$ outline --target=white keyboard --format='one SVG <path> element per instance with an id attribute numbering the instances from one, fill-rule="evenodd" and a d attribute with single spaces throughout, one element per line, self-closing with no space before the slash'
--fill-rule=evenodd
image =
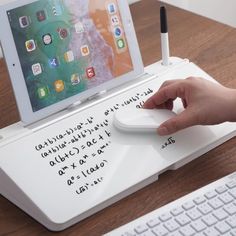
<path id="1" fill-rule="evenodd" d="M 222 235 L 227 236 L 236 236 L 236 171 L 234 173 L 218 180 L 187 195 L 131 222 L 108 233 L 106 236 L 165 236 L 191 236 L 195 235 L 200 236 L 218 236 Z"/>

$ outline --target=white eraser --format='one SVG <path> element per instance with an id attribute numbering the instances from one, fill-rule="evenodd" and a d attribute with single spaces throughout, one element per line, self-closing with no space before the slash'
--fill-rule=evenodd
<path id="1" fill-rule="evenodd" d="M 174 112 L 166 109 L 147 109 L 129 108 L 125 108 L 118 111 L 114 114 L 114 118 L 113 120 L 114 126 L 120 130 L 130 132 L 151 132 L 156 131 L 156 130 L 162 123 L 177 115 Z"/>

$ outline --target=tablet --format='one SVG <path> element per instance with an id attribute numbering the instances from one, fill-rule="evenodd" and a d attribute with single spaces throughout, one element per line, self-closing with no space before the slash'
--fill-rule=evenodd
<path id="1" fill-rule="evenodd" d="M 8 3 L 3 3 L 0 8 L 1 31 L 5 33 L 0 36 L 1 43 L 8 68 L 21 118 L 24 123 L 30 124 L 68 107 L 72 104 L 85 99 L 102 91 L 111 89 L 136 78 L 143 73 L 143 65 L 127 1 L 119 0 L 40 0 L 36 1 L 28 0 L 19 0 Z"/>

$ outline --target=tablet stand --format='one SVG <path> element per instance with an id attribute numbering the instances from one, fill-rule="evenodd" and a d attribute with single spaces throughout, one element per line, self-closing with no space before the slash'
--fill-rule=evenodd
<path id="1" fill-rule="evenodd" d="M 172 65 L 165 67 L 159 62 L 145 68 L 145 74 L 134 82 L 127 84 L 101 95 L 100 97 L 86 102 L 77 108 L 69 109 L 37 123 L 26 127 L 20 122 L 0 130 L 0 193 L 49 229 L 56 231 L 62 230 L 74 224 L 145 186 L 157 180 L 159 175 L 167 170 L 175 170 L 235 136 L 236 125 L 232 123 L 226 123 L 214 126 L 208 126 L 204 127 L 198 126 L 181 131 L 174 135 L 163 137 L 153 134 L 125 134 L 115 129 L 112 124 L 113 115 L 115 111 L 128 106 L 141 107 L 146 99 L 152 95 L 161 85 L 165 80 L 198 76 L 214 81 L 211 77 L 194 64 L 178 58 L 171 58 Z M 179 112 L 182 108 L 181 101 L 177 100 L 174 111 Z"/>

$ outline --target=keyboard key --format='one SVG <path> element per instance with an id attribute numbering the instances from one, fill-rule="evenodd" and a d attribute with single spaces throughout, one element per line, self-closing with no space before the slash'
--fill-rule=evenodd
<path id="1" fill-rule="evenodd" d="M 224 222 L 218 222 L 220 223 L 216 224 L 215 228 L 222 234 L 223 234 L 229 231 L 231 228 L 229 225 Z"/>
<path id="2" fill-rule="evenodd" d="M 121 235 L 123 236 L 136 236 L 136 233 L 132 232 L 126 232 Z"/>
<path id="3" fill-rule="evenodd" d="M 220 236 L 219 232 L 214 228 L 209 228 L 205 230 L 204 233 L 206 236 Z"/>
<path id="4" fill-rule="evenodd" d="M 235 188 L 231 190 L 229 192 L 235 199 L 236 197 L 236 188 Z"/>
<path id="5" fill-rule="evenodd" d="M 231 204 L 229 204 L 225 206 L 224 205 L 224 210 L 230 215 L 232 215 L 236 213 L 236 204 L 235 206 L 232 202 Z"/>
<path id="6" fill-rule="evenodd" d="M 167 231 L 172 232 L 176 230 L 180 227 L 175 220 L 172 219 L 164 223 L 164 226 L 169 230 Z"/>
<path id="7" fill-rule="evenodd" d="M 189 210 L 193 208 L 194 207 L 196 206 L 194 205 L 193 201 L 189 201 L 185 203 L 181 206 L 186 210 Z"/>
<path id="8" fill-rule="evenodd" d="M 234 215 L 230 217 L 225 221 L 233 228 L 236 228 L 236 215 Z"/>
<path id="9" fill-rule="evenodd" d="M 211 210 L 213 210 L 211 206 L 206 203 L 204 203 L 198 206 L 198 210 L 203 214 L 206 215 L 211 212 L 213 211 Z"/>
<path id="10" fill-rule="evenodd" d="M 156 227 L 152 229 L 152 232 L 157 236 L 164 236 L 168 234 L 168 230 L 164 227 L 161 225 L 157 226 Z"/>
<path id="11" fill-rule="evenodd" d="M 197 236 L 207 236 L 202 232 L 200 233 L 198 233 Z"/>
<path id="12" fill-rule="evenodd" d="M 219 198 L 220 200 L 226 204 L 227 204 L 233 201 L 235 199 L 231 196 L 233 195 L 231 195 L 227 192 L 222 194 L 221 194 Z"/>
<path id="13" fill-rule="evenodd" d="M 134 229 L 136 233 L 140 234 L 148 230 L 148 226 L 144 224 L 142 224 L 137 226 L 136 225 L 135 229 Z"/>
<path id="14" fill-rule="evenodd" d="M 199 220 L 192 222 L 191 225 L 195 230 L 195 231 L 200 232 L 206 229 L 206 224 L 204 224 L 202 220 L 199 219 Z"/>
<path id="15" fill-rule="evenodd" d="M 227 183 L 226 186 L 231 189 L 235 187 L 236 187 L 236 181 L 231 181 Z"/>
<path id="16" fill-rule="evenodd" d="M 227 191 L 227 187 L 224 185 L 218 187 L 214 190 L 218 193 L 221 194 Z"/>
<path id="17" fill-rule="evenodd" d="M 135 235 L 138 236 L 154 236 L 156 235 L 152 232 L 150 231 L 146 231 L 148 232 L 145 232 L 141 234 Z"/>
<path id="18" fill-rule="evenodd" d="M 159 219 L 163 222 L 164 222 L 172 218 L 171 214 L 168 212 L 164 213 L 159 216 Z"/>
<path id="19" fill-rule="evenodd" d="M 207 215 L 202 218 L 203 222 L 208 226 L 211 226 L 217 223 L 217 219 L 211 214 Z"/>
<path id="20" fill-rule="evenodd" d="M 213 214 L 217 219 L 221 221 L 222 220 L 228 217 L 228 214 L 226 213 L 227 212 L 222 209 L 219 209 L 215 211 L 214 210 Z"/>
<path id="21" fill-rule="evenodd" d="M 233 235 L 229 232 L 228 231 L 225 235 L 224 233 L 224 236 L 231 236 Z"/>
<path id="22" fill-rule="evenodd" d="M 236 236 L 236 229 L 234 229 L 232 230 L 231 231 L 232 236 Z"/>
<path id="23" fill-rule="evenodd" d="M 173 216 L 177 216 L 185 211 L 183 209 L 182 207 L 175 207 L 177 208 L 173 208 L 171 211 L 171 213 Z"/>
<path id="24" fill-rule="evenodd" d="M 168 236 L 184 236 L 178 231 L 168 234 Z"/>
<path id="25" fill-rule="evenodd" d="M 191 236 L 195 234 L 196 232 L 193 228 L 188 225 L 180 229 L 181 234 L 184 236 Z"/>
<path id="26" fill-rule="evenodd" d="M 214 198 L 210 200 L 209 201 L 208 203 L 212 208 L 217 209 L 223 206 L 223 202 L 218 198 Z"/>
<path id="27" fill-rule="evenodd" d="M 195 208 L 194 208 L 190 210 L 186 213 L 191 219 L 191 220 L 195 220 L 201 217 L 202 215 L 199 210 L 198 210 Z"/>
<path id="28" fill-rule="evenodd" d="M 148 221 L 147 224 L 150 228 L 152 228 L 158 225 L 159 223 L 160 225 L 160 221 L 157 217 L 155 218 L 154 218 Z"/>
<path id="29" fill-rule="evenodd" d="M 211 199 L 217 196 L 217 193 L 213 190 L 214 191 L 209 191 L 204 195 L 207 199 Z"/>
<path id="30" fill-rule="evenodd" d="M 199 205 L 205 202 L 206 200 L 207 199 L 203 196 L 199 196 L 197 197 L 193 200 L 195 204 Z"/>
<path id="31" fill-rule="evenodd" d="M 178 223 L 182 226 L 184 226 L 191 222 L 190 218 L 186 215 L 184 214 L 179 215 L 178 218 L 177 216 L 175 220 L 178 222 L 176 223 Z"/>

